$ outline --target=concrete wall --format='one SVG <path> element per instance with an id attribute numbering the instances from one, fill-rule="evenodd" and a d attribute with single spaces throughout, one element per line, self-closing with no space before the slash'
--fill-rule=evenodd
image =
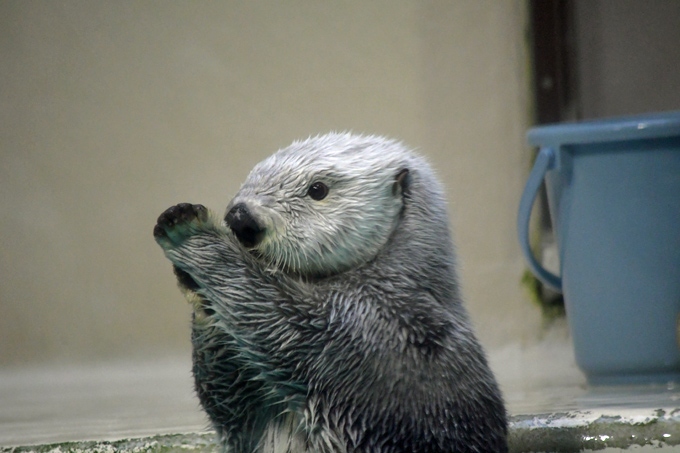
<path id="1" fill-rule="evenodd" d="M 529 86 L 525 36 L 527 4 L 523 1 L 470 0 L 451 2 L 387 1 L 307 2 L 164 2 L 18 1 L 0 1 L 0 191 L 2 198 L 0 220 L 0 364 L 138 357 L 189 352 L 189 309 L 175 287 L 171 269 L 151 235 L 156 216 L 168 206 L 181 201 L 200 202 L 221 211 L 254 164 L 291 140 L 326 131 L 349 129 L 398 137 L 429 156 L 447 187 L 453 224 L 461 257 L 464 292 L 482 340 L 490 347 L 534 337 L 540 314 L 530 305 L 519 285 L 523 265 L 515 238 L 515 211 L 529 164 L 523 134 L 529 123 Z"/>

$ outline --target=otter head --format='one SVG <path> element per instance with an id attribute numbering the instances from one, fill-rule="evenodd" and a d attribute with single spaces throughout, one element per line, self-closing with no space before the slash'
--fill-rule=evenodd
<path id="1" fill-rule="evenodd" d="M 372 260 L 386 244 L 400 219 L 409 182 L 409 154 L 401 144 L 378 137 L 346 134 L 330 134 L 295 143 L 256 165 L 226 210 L 225 221 L 243 246 L 268 265 L 286 272 L 309 277 L 331 275 Z"/>

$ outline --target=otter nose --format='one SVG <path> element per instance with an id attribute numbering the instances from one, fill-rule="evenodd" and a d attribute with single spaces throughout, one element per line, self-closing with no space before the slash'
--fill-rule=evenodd
<path id="1" fill-rule="evenodd" d="M 229 210 L 225 217 L 225 221 L 234 233 L 239 241 L 246 247 L 250 248 L 259 244 L 264 236 L 265 230 L 254 218 L 244 203 L 238 203 Z"/>

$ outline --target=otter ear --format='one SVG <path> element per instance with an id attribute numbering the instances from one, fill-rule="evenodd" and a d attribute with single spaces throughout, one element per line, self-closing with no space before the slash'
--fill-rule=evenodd
<path id="1" fill-rule="evenodd" d="M 401 169 L 398 173 L 395 178 L 393 185 L 393 190 L 392 188 L 393 195 L 401 194 L 403 195 L 408 194 L 409 184 L 410 186 L 409 169 Z"/>

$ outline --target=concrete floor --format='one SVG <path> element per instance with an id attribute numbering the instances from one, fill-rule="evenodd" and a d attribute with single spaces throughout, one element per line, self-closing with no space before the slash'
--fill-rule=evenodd
<path id="1" fill-rule="evenodd" d="M 212 449 L 208 424 L 193 393 L 189 357 L 149 359 L 146 363 L 126 362 L 70 366 L 52 366 L 0 370 L 0 452 L 57 451 L 45 445 L 63 442 L 78 442 L 70 447 L 60 446 L 59 451 L 148 451 L 158 451 L 159 445 L 175 445 L 178 449 L 200 451 Z M 575 365 L 570 344 L 564 336 L 557 334 L 531 346 L 514 344 L 490 353 L 489 358 L 501 384 L 511 416 L 511 451 L 584 451 L 609 447 L 612 452 L 631 445 L 668 448 L 680 440 L 680 389 L 672 385 L 600 388 L 589 388 Z M 9 448 L 15 446 L 42 445 L 40 448 Z M 138 439 L 132 443 L 120 439 Z"/>
<path id="2" fill-rule="evenodd" d="M 193 393 L 190 357 L 153 359 L 145 363 L 124 362 L 63 367 L 51 366 L 26 368 L 0 371 L 0 446 L 17 445 L 28 445 L 81 440 L 110 440 L 170 433 L 205 432 L 209 426 Z"/>

